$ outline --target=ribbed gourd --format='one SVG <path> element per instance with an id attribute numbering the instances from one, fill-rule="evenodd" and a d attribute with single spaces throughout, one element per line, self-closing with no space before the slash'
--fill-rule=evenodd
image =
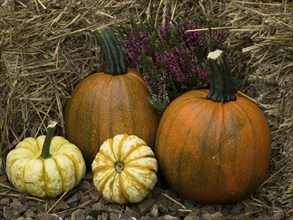
<path id="1" fill-rule="evenodd" d="M 6 169 L 8 178 L 17 190 L 23 193 L 28 193 L 37 197 L 55 197 L 63 192 L 67 192 L 74 188 L 81 181 L 85 174 L 86 166 L 81 152 L 76 146 L 61 136 L 54 136 L 54 132 L 57 122 L 51 121 L 48 126 L 46 136 L 42 135 L 36 138 L 30 137 L 26 138 L 17 144 L 17 147 L 8 153 L 6 161 Z"/>
<path id="2" fill-rule="evenodd" d="M 124 204 L 128 202 L 135 203 L 142 201 L 154 187 L 157 181 L 157 177 L 156 175 L 158 168 L 158 164 L 153 151 L 150 147 L 148 147 L 144 141 L 138 137 L 134 135 L 121 134 L 107 140 L 103 143 L 92 164 L 93 180 L 95 187 L 104 198 L 112 202 L 120 204 Z"/>

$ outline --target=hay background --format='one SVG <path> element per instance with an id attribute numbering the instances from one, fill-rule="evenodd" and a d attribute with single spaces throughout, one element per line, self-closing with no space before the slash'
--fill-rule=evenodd
<path id="1" fill-rule="evenodd" d="M 142 19 L 150 17 L 157 18 L 159 22 L 167 15 L 176 20 L 176 17 L 181 16 L 191 19 L 199 15 L 209 16 L 215 19 L 222 19 L 225 26 L 231 27 L 231 36 L 227 43 L 235 47 L 241 59 L 234 73 L 239 90 L 248 96 L 259 105 L 265 114 L 270 124 L 273 139 L 272 146 L 273 151 L 268 178 L 258 191 L 242 203 L 253 204 L 259 207 L 261 213 L 270 216 L 281 214 L 285 216 L 293 216 L 293 165 L 292 161 L 293 127 L 293 8 L 292 2 L 285 0 L 272 3 L 262 3 L 258 1 L 195 1 L 191 0 L 179 1 L 142 1 L 86 0 L 82 1 L 74 0 L 54 1 L 38 0 L 22 0 L 18 1 L 2 0 L 0 4 L 0 151 L 2 159 L 0 165 L 0 174 L 4 175 L 5 156 L 19 141 L 28 136 L 37 136 L 44 132 L 48 120 L 53 119 L 58 121 L 60 126 L 58 133 L 64 135 L 63 107 L 70 96 L 71 91 L 78 82 L 91 73 L 101 70 L 103 61 L 96 41 L 90 31 L 101 26 L 125 23 L 132 13 Z"/>

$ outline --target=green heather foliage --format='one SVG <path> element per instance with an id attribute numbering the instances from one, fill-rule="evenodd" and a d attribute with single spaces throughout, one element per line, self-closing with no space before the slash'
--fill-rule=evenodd
<path id="1" fill-rule="evenodd" d="M 137 24 L 132 20 L 130 25 L 126 26 L 120 26 L 118 30 L 120 37 L 120 42 L 128 58 L 129 65 L 139 70 L 143 75 L 151 95 L 151 104 L 162 114 L 170 102 L 180 95 L 190 90 L 208 87 L 209 81 L 207 70 L 207 54 L 216 49 L 220 49 L 224 51 L 229 51 L 224 44 L 228 36 L 228 30 L 218 30 L 214 31 L 209 28 L 209 31 L 189 32 L 185 30 L 198 29 L 211 26 L 206 20 L 198 20 L 186 21 L 182 19 L 175 23 L 168 18 L 163 26 L 155 27 L 154 22 L 150 21 Z M 227 60 L 232 67 L 234 61 L 234 56 L 227 52 Z"/>

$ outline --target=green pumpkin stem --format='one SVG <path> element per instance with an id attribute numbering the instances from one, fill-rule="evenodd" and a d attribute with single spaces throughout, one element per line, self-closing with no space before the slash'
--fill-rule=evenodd
<path id="1" fill-rule="evenodd" d="M 102 51 L 104 55 L 105 65 L 104 72 L 108 74 L 115 75 L 126 74 L 127 72 L 127 68 L 125 64 L 124 59 L 123 52 L 120 45 L 113 32 L 110 27 L 106 27 L 104 28 L 100 28 L 95 30 L 94 33 L 101 47 Z"/>
<path id="2" fill-rule="evenodd" d="M 44 143 L 43 144 L 42 150 L 41 154 L 39 158 L 42 159 L 46 159 L 51 157 L 50 150 L 51 141 L 54 136 L 55 128 L 56 130 L 57 122 L 55 121 L 50 121 L 47 127 L 47 132 Z"/>
<path id="3" fill-rule="evenodd" d="M 208 59 L 207 59 L 210 70 L 210 81 L 211 79 L 209 93 L 206 98 L 216 102 L 218 102 L 225 103 L 231 101 L 235 101 L 236 99 L 236 95 L 235 95 L 237 91 L 234 84 L 232 75 L 229 66 L 226 61 L 222 51 L 220 50 L 215 50 L 217 51 L 210 52 L 208 55 Z"/>

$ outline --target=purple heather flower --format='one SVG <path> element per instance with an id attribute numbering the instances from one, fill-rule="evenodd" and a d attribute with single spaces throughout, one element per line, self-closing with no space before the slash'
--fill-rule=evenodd
<path id="1" fill-rule="evenodd" d="M 140 45 L 139 46 L 141 50 L 143 49 L 148 57 L 149 56 L 151 55 L 151 46 L 149 41 L 149 37 L 148 37 L 147 33 L 143 32 L 140 32 L 139 35 L 140 43 L 139 41 Z"/>
<path id="2" fill-rule="evenodd" d="M 206 65 L 202 68 L 201 66 L 200 68 L 198 64 L 197 67 L 197 72 L 201 80 L 206 81 L 204 80 L 208 80 L 207 71 L 207 65 Z"/>
<path id="3" fill-rule="evenodd" d="M 186 37 L 187 37 L 186 41 L 186 45 L 189 47 L 194 47 L 195 49 L 202 50 L 202 49 L 206 50 L 208 49 L 208 45 L 207 40 L 206 40 L 208 36 L 207 37 L 207 32 L 188 32 L 190 33 L 186 33 Z M 193 22 L 194 21 L 189 21 L 187 24 L 187 28 L 185 29 L 189 30 L 200 29 L 201 27 Z"/>
<path id="4" fill-rule="evenodd" d="M 142 24 L 140 26 L 136 24 L 132 24 L 130 30 L 126 35 L 127 37 L 121 40 L 121 44 L 129 58 L 131 65 L 137 68 L 142 72 L 151 95 L 151 103 L 162 113 L 170 102 L 179 95 L 189 90 L 206 86 L 209 81 L 207 71 L 207 67 L 206 58 L 209 50 L 219 49 L 226 50 L 226 47 L 224 43 L 228 36 L 229 32 L 225 30 L 213 31 L 211 32 L 207 31 L 184 33 L 189 29 L 198 29 L 202 28 L 199 22 L 191 21 L 180 21 L 176 24 L 171 22 L 170 19 L 166 19 L 165 25 L 157 29 L 150 24 L 146 25 Z M 228 53 L 227 60 L 230 66 L 235 65 L 235 57 Z"/>
<path id="5" fill-rule="evenodd" d="M 171 26 L 171 20 L 168 18 L 167 18 L 164 25 L 161 27 L 159 29 L 162 35 L 162 36 L 166 42 L 169 42 L 170 41 L 170 37 L 168 31 L 170 30 Z"/>

